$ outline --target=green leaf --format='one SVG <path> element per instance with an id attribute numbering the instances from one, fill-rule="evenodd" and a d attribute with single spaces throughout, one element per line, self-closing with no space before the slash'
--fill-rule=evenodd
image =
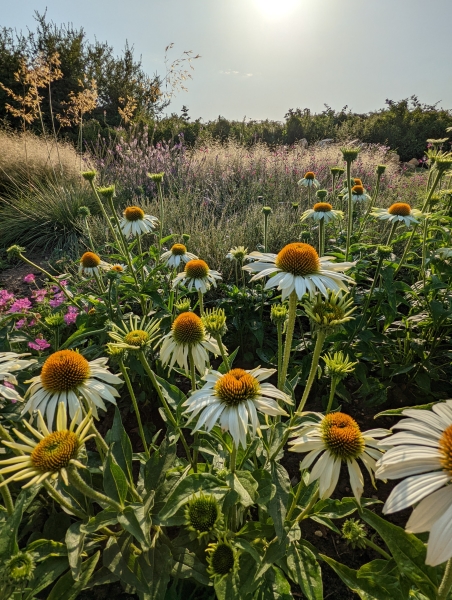
<path id="1" fill-rule="evenodd" d="M 290 494 L 290 478 L 285 468 L 278 463 L 272 460 L 270 468 L 270 474 L 276 487 L 276 491 L 275 494 L 268 504 L 268 511 L 273 520 L 275 528 L 276 534 L 281 539 L 284 535 L 284 523 L 287 510 L 287 505 Z"/>
<path id="2" fill-rule="evenodd" d="M 276 487 L 272 480 L 271 474 L 268 471 L 260 470 L 259 469 L 252 472 L 253 478 L 258 482 L 258 496 L 256 502 L 261 506 L 266 506 L 269 501 L 275 496 L 276 492 Z"/>
<path id="3" fill-rule="evenodd" d="M 121 468 L 114 460 L 111 449 L 108 453 L 104 464 L 103 477 L 103 481 L 104 489 L 107 495 L 123 505 L 126 498 L 128 490 L 128 485 L 126 476 Z"/>
<path id="4" fill-rule="evenodd" d="M 160 483 L 165 479 L 166 473 L 171 466 L 173 466 L 176 455 L 176 443 L 170 443 L 166 438 L 157 450 L 155 450 L 147 462 L 144 468 L 144 483 L 146 491 L 156 490 Z"/>
<path id="5" fill-rule="evenodd" d="M 18 552 L 17 536 L 17 532 L 22 519 L 23 512 L 26 501 L 26 494 L 18 497 L 13 514 L 5 521 L 0 531 L 0 564 L 4 564 L 5 561 Z"/>
<path id="6" fill-rule="evenodd" d="M 69 572 L 59 579 L 47 598 L 47 600 L 75 600 L 81 591 L 90 579 L 98 562 L 100 555 L 100 550 L 98 552 L 81 564 L 80 575 L 76 582 L 73 578 L 71 572 Z"/>
<path id="7" fill-rule="evenodd" d="M 133 483 L 132 466 L 132 460 L 133 452 L 131 443 L 123 425 L 120 414 L 119 409 L 115 406 L 115 414 L 112 427 L 108 432 L 106 436 L 106 441 L 109 445 L 113 444 L 112 449 L 112 453 L 117 463 L 128 478 L 129 482 Z"/>
<path id="8" fill-rule="evenodd" d="M 257 593 L 254 598 L 257 600 L 293 600 L 293 594 L 292 596 L 290 585 L 283 573 L 278 567 L 274 566 L 266 572 L 264 582 L 260 585 Z"/>
<path id="9" fill-rule="evenodd" d="M 214 587 L 216 594 L 218 600 L 228 600 L 237 599 L 237 600 L 241 598 L 240 592 L 239 592 L 236 579 L 232 573 L 214 583 Z"/>
<path id="10" fill-rule="evenodd" d="M 137 560 L 143 576 L 149 587 L 149 591 L 146 600 L 165 600 L 168 585 L 173 564 L 172 556 L 169 547 L 165 544 L 158 544 L 158 545 L 141 554 Z"/>
<path id="11" fill-rule="evenodd" d="M 97 514 L 95 517 L 90 518 L 86 524 L 81 524 L 81 532 L 88 533 L 93 533 L 97 531 L 101 528 L 112 524 L 116 524 L 118 520 L 117 517 L 118 514 L 116 510 L 110 509 L 105 509 Z"/>
<path id="12" fill-rule="evenodd" d="M 127 531 L 142 545 L 143 549 L 147 549 L 150 546 L 151 542 L 149 535 L 150 529 L 145 517 L 144 506 L 141 504 L 135 503 L 137 504 L 130 505 L 125 508 L 122 513 L 118 513 L 117 517 L 118 521 L 126 531 Z"/>
<path id="13" fill-rule="evenodd" d="M 110 537 L 103 553 L 103 565 L 107 568 L 122 582 L 127 585 L 133 586 L 140 593 L 149 593 L 149 588 L 145 581 L 144 582 L 140 573 L 140 577 L 131 569 L 128 561 L 129 553 L 128 547 L 121 548 L 117 540 Z"/>
<path id="14" fill-rule="evenodd" d="M 228 356 L 228 360 L 229 366 L 232 370 L 232 366 L 240 348 L 240 346 L 239 346 Z M 218 370 L 221 374 L 225 374 L 229 369 L 223 361 L 219 367 L 218 366 Z"/>
<path id="15" fill-rule="evenodd" d="M 74 581 L 78 580 L 81 572 L 82 558 L 82 554 L 84 545 L 85 533 L 81 529 L 82 523 L 76 522 L 69 527 L 66 533 L 65 540 L 67 548 L 69 564 Z"/>
<path id="16" fill-rule="evenodd" d="M 35 554 L 35 560 L 38 562 L 52 556 L 54 557 L 63 556 L 67 556 L 68 551 L 65 543 L 57 542 L 52 540 L 40 539 L 34 541 L 27 545 L 26 551 L 31 552 Z"/>
<path id="17" fill-rule="evenodd" d="M 400 592 L 400 583 L 396 577 L 378 574 L 376 578 L 364 577 L 359 577 L 359 572 L 348 567 L 324 555 L 320 555 L 350 589 L 359 595 L 362 600 L 405 600 L 405 596 Z"/>
<path id="18" fill-rule="evenodd" d="M 314 505 L 311 514 L 317 514 L 318 516 L 325 517 L 330 519 L 343 518 L 352 514 L 359 508 L 355 499 L 356 498 L 345 497 L 340 500 L 334 500 L 330 498 L 321 500 Z M 373 499 L 361 498 L 361 507 L 365 507 L 380 502 L 379 500 Z"/>
<path id="19" fill-rule="evenodd" d="M 375 415 L 375 419 L 382 416 L 393 416 L 402 414 L 402 412 L 409 409 L 429 410 L 433 406 L 439 402 L 432 402 L 430 403 L 421 405 L 405 407 L 394 409 L 389 409 L 381 412 Z"/>
<path id="20" fill-rule="evenodd" d="M 377 531 L 380 536 L 385 542 L 398 566 L 399 570 L 419 588 L 421 592 L 432 598 L 436 597 L 438 581 L 437 580 L 437 570 L 425 564 L 426 552 L 426 545 L 418 538 L 415 535 L 407 533 L 401 528 L 390 523 L 384 519 L 365 509 L 361 513 L 362 518 L 372 527 Z"/>
<path id="21" fill-rule="evenodd" d="M 228 490 L 223 481 L 209 474 L 198 474 L 189 475 L 180 481 L 167 500 L 165 505 L 158 515 L 160 524 L 167 525 L 171 517 L 196 493 L 202 490 L 214 495 L 218 499 L 222 499 Z"/>
<path id="22" fill-rule="evenodd" d="M 286 563 L 289 576 L 300 588 L 308 600 L 323 600 L 323 588 L 321 568 L 313 552 L 301 542 L 292 544 L 289 547 L 286 559 Z"/>
<path id="23" fill-rule="evenodd" d="M 240 499 L 241 504 L 246 507 L 251 506 L 255 503 L 255 499 L 257 494 L 258 483 L 248 471 L 238 471 L 237 472 L 228 474 L 225 479 L 231 489 L 237 493 Z"/>
<path id="24" fill-rule="evenodd" d="M 176 386 L 171 384 L 166 380 L 156 375 L 155 374 L 156 379 L 160 386 L 163 395 L 171 408 L 178 417 L 180 415 L 182 406 L 186 399 L 185 394 Z"/>
<path id="25" fill-rule="evenodd" d="M 49 557 L 49 558 L 41 562 L 36 568 L 33 574 L 33 579 L 29 581 L 27 588 L 31 590 L 29 594 L 25 596 L 24 600 L 33 600 L 39 592 L 51 584 L 65 571 L 69 568 L 68 560 L 67 557 Z"/>
<path id="26" fill-rule="evenodd" d="M 178 554 L 174 557 L 175 561 L 171 572 L 171 576 L 178 579 L 185 579 L 192 578 L 194 579 L 203 585 L 207 586 L 211 583 L 205 566 L 198 558 L 195 554 L 186 549 L 180 554 Z"/>

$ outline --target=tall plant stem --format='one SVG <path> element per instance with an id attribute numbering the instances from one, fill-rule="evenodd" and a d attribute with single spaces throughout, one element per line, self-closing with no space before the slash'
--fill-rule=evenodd
<path id="1" fill-rule="evenodd" d="M 448 596 L 449 592 L 452 588 L 452 558 L 450 558 L 447 563 L 443 578 L 440 585 L 438 589 L 438 600 L 446 600 Z"/>
<path id="2" fill-rule="evenodd" d="M 188 354 L 190 370 L 190 376 L 191 382 L 192 392 L 196 392 L 196 378 L 195 365 L 191 348 L 190 347 Z"/>
<path id="3" fill-rule="evenodd" d="M 203 294 L 201 290 L 198 290 L 198 297 L 199 303 L 200 315 L 203 316 L 204 314 L 204 313 Z"/>
<path id="4" fill-rule="evenodd" d="M 103 216 L 106 221 L 107 225 L 109 228 L 113 238 L 121 247 L 121 240 L 117 236 L 115 230 L 107 213 L 97 190 L 94 184 L 94 180 L 90 180 L 90 185 L 93 192 L 100 208 Z"/>
<path id="5" fill-rule="evenodd" d="M 325 239 L 325 222 L 323 218 L 319 220 L 319 256 L 322 257 L 324 253 Z"/>
<path id="6" fill-rule="evenodd" d="M 358 231 L 358 236 L 361 236 L 364 230 L 367 221 L 371 211 L 375 204 L 379 194 L 380 186 L 380 182 L 382 174 L 378 173 L 377 176 L 377 180 L 374 194 L 372 196 L 360 227 Z"/>
<path id="7" fill-rule="evenodd" d="M 143 427 L 140 413 L 138 405 L 134 391 L 126 368 L 124 364 L 122 358 L 119 362 L 120 369 L 123 376 L 133 404 L 138 424 L 140 435 L 147 459 L 150 456 Z"/>
<path id="8" fill-rule="evenodd" d="M 351 239 L 353 223 L 353 206 L 352 197 L 351 174 L 351 161 L 348 160 L 346 164 L 346 169 L 348 192 L 348 219 L 347 232 L 346 245 L 345 260 L 348 260 Z"/>
<path id="9" fill-rule="evenodd" d="M 317 372 L 320 356 L 326 336 L 326 332 L 323 330 L 318 330 L 316 342 L 313 353 L 310 371 L 303 394 L 297 409 L 298 416 L 303 410 L 307 400 L 313 383 Z"/>
<path id="10" fill-rule="evenodd" d="M 171 410 L 167 403 L 166 399 L 164 397 L 157 380 L 143 352 L 140 350 L 139 358 L 158 395 L 163 408 L 168 419 L 172 425 L 179 434 L 180 438 L 189 461 L 193 467 L 193 462 L 188 444 L 182 431 L 175 419 Z"/>
<path id="11" fill-rule="evenodd" d="M 332 377 L 331 381 L 331 385 L 329 398 L 327 407 L 325 415 L 326 414 L 327 414 L 331 411 L 334 399 L 336 388 L 339 382 L 339 381 L 336 377 Z"/>
<path id="12" fill-rule="evenodd" d="M 289 304 L 288 319 L 286 331 L 284 355 L 282 365 L 280 385 L 281 385 L 283 390 L 287 374 L 290 357 L 293 336 L 296 317 L 297 300 L 298 300 L 296 292 L 292 291 L 289 297 Z"/>
<path id="13" fill-rule="evenodd" d="M 82 493 L 86 496 L 94 500 L 102 506 L 106 505 L 121 513 L 123 508 L 123 506 L 111 498 L 91 488 L 80 476 L 76 469 L 72 468 L 68 468 L 68 477 L 71 484 Z"/>
<path id="14" fill-rule="evenodd" d="M 162 246 L 163 231 L 164 213 L 164 207 L 162 187 L 160 180 L 157 183 L 157 188 L 159 200 L 159 209 L 160 207 L 159 213 L 160 211 L 159 218 L 159 240 L 158 245 L 160 250 Z"/>
<path id="15" fill-rule="evenodd" d="M 86 217 L 85 216 L 84 221 L 85 227 L 87 232 L 88 238 L 90 244 L 90 248 L 89 249 L 93 252 L 95 252 L 95 249 L 89 225 L 88 218 Z"/>
<path id="16" fill-rule="evenodd" d="M 268 214 L 264 214 L 264 252 L 267 253 L 268 251 L 268 219 L 269 215 Z"/>
<path id="17" fill-rule="evenodd" d="M 100 294 L 103 295 L 105 292 L 105 288 L 102 281 L 101 277 L 96 273 L 94 273 L 94 277 L 96 281 L 97 285 L 99 289 Z"/>
<path id="18" fill-rule="evenodd" d="M 143 284 L 145 281 L 144 269 L 143 260 L 143 253 L 141 239 L 141 235 L 137 233 L 137 243 L 140 260 L 140 269 L 141 277 Z"/>
<path id="19" fill-rule="evenodd" d="M 83 512 L 79 510 L 74 507 L 65 499 L 63 495 L 54 488 L 48 480 L 44 480 L 43 484 L 50 496 L 61 506 L 67 510 L 72 514 L 76 516 L 81 519 L 85 519 L 87 515 Z"/>
<path id="20" fill-rule="evenodd" d="M 408 240 L 399 264 L 395 271 L 394 276 L 395 277 L 404 264 L 406 259 L 417 229 L 418 224 L 414 224 L 410 238 Z M 433 182 L 423 206 L 422 207 L 421 212 L 425 212 L 428 208 L 432 197 L 437 186 L 442 176 L 441 171 L 438 171 Z"/>
<path id="21" fill-rule="evenodd" d="M 279 322 L 277 324 L 277 329 L 278 351 L 278 389 L 282 390 L 284 386 L 284 383 L 281 383 L 282 363 L 283 353 L 283 324 Z"/>
<path id="22" fill-rule="evenodd" d="M 237 448 L 234 441 L 233 442 L 232 451 L 230 455 L 230 469 L 231 473 L 234 473 L 236 469 L 236 468 Z"/>
<path id="23" fill-rule="evenodd" d="M 8 484 L 4 484 L 0 489 L 0 491 L 3 501 L 5 507 L 9 516 L 13 515 L 14 509 L 14 505 L 11 494 L 9 489 Z M 4 481 L 4 477 L 0 474 L 0 483 Z"/>
<path id="24" fill-rule="evenodd" d="M 227 371 L 231 370 L 230 369 L 230 366 L 228 358 L 223 344 L 222 341 L 221 335 L 216 335 L 215 338 L 218 344 L 222 358 L 223 362 L 226 367 Z"/>

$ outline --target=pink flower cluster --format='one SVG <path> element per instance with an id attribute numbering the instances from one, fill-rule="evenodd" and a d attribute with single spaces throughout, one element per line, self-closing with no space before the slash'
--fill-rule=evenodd
<path id="1" fill-rule="evenodd" d="M 10 307 L 8 311 L 10 313 L 27 312 L 32 306 L 31 301 L 27 298 L 23 298 L 21 299 L 16 299 Z"/>
<path id="2" fill-rule="evenodd" d="M 33 341 L 35 342 L 30 342 L 28 343 L 28 347 L 37 351 L 41 351 L 46 349 L 50 347 L 50 345 L 45 339 L 41 338 L 37 338 Z"/>
<path id="3" fill-rule="evenodd" d="M 14 298 L 14 294 L 11 293 L 4 289 L 0 289 L 0 311 L 6 307 Z"/>
<path id="4" fill-rule="evenodd" d="M 68 311 L 64 316 L 64 320 L 67 325 L 74 324 L 79 313 L 76 307 L 72 306 L 68 306 Z"/>
<path id="5" fill-rule="evenodd" d="M 54 294 L 53 298 L 49 301 L 49 305 L 53 308 L 56 308 L 61 305 L 64 301 L 65 297 L 62 291 Z"/>
<path id="6" fill-rule="evenodd" d="M 27 274 L 23 279 L 24 282 L 28 284 L 35 282 L 35 275 L 31 273 L 32 274 Z"/>
<path id="7" fill-rule="evenodd" d="M 32 297 L 37 303 L 41 303 L 43 302 L 45 297 L 47 294 L 47 290 L 45 289 L 37 289 L 32 292 Z"/>

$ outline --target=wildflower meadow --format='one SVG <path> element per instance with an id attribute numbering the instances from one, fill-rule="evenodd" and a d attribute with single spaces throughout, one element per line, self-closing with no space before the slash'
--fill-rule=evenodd
<path id="1" fill-rule="evenodd" d="M 446 138 L 425 140 L 425 160 L 412 170 L 387 146 L 354 140 L 313 144 L 245 145 L 233 138 L 223 142 L 207 137 L 190 146 L 182 139 L 156 143 L 148 127 L 120 124 L 114 136 L 75 146 L 60 144 L 58 137 L 3 132 L 0 137 L 9 148 L 34 148 L 30 166 L 11 151 L 4 159 L 0 212 L 2 254 L 0 300 L 0 598 L 7 600 L 114 598 L 148 600 L 206 599 L 243 600 L 354 598 L 369 600 L 448 599 L 452 589 L 452 294 L 452 155 Z"/>

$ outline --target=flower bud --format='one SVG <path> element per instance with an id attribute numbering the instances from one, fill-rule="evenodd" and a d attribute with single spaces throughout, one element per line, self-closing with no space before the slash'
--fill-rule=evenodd
<path id="1" fill-rule="evenodd" d="M 389 258 L 393 251 L 393 247 L 389 245 L 379 245 L 377 248 L 377 254 L 379 258 Z"/>
<path id="2" fill-rule="evenodd" d="M 283 304 L 273 304 L 271 307 L 271 321 L 277 325 L 280 324 L 284 324 L 287 318 L 288 308 Z"/>
<path id="3" fill-rule="evenodd" d="M 175 304 L 175 308 L 178 313 L 189 312 L 191 307 L 191 303 L 189 298 L 186 297 L 181 299 Z"/>
<path id="4" fill-rule="evenodd" d="M 82 176 L 86 181 L 93 182 L 96 176 L 96 171 L 94 170 L 90 170 L 81 173 Z"/>
<path id="5" fill-rule="evenodd" d="M 59 313 L 55 313 L 57 314 L 50 315 L 46 317 L 45 316 L 45 321 L 49 326 L 53 328 L 57 328 L 63 325 L 64 323 L 64 318 L 63 314 Z"/>
<path id="6" fill-rule="evenodd" d="M 262 209 L 262 213 L 266 216 L 271 214 L 273 211 L 271 207 L 265 206 Z"/>
<path id="7" fill-rule="evenodd" d="M 7 252 L 8 256 L 12 256 L 12 257 L 16 256 L 20 256 L 24 251 L 25 253 L 25 248 L 18 245 L 13 245 L 9 247 L 6 252 Z"/>
<path id="8" fill-rule="evenodd" d="M 341 150 L 343 157 L 344 161 L 350 164 L 357 159 L 360 149 L 355 147 L 342 147 Z"/>
<path id="9" fill-rule="evenodd" d="M 97 191 L 100 196 L 108 201 L 111 201 L 115 195 L 115 187 L 116 186 L 112 185 L 111 186 L 101 187 L 97 188 Z"/>
<path id="10" fill-rule="evenodd" d="M 78 209 L 78 215 L 85 218 L 89 217 L 91 214 L 91 213 L 90 209 L 86 206 L 80 206 Z"/>
<path id="11" fill-rule="evenodd" d="M 317 190 L 316 193 L 316 197 L 321 201 L 327 198 L 328 192 L 327 190 Z"/>
<path id="12" fill-rule="evenodd" d="M 158 184 L 162 182 L 164 176 L 164 172 L 159 172 L 161 173 L 152 173 L 154 174 L 148 173 L 147 175 L 152 181 Z"/>
<path id="13" fill-rule="evenodd" d="M 362 549 L 366 547 L 366 533 L 364 525 L 358 521 L 354 519 L 347 519 L 342 527 L 342 535 L 343 539 L 345 539 L 347 543 L 351 545 L 353 549 L 358 548 Z"/>
<path id="14" fill-rule="evenodd" d="M 384 174 L 386 170 L 386 165 L 378 165 L 376 168 L 376 172 L 378 176 L 380 176 Z"/>
<path id="15" fill-rule="evenodd" d="M 206 309 L 202 317 L 202 321 L 207 332 L 214 337 L 223 336 L 227 331 L 225 311 L 220 308 L 210 310 Z"/>

